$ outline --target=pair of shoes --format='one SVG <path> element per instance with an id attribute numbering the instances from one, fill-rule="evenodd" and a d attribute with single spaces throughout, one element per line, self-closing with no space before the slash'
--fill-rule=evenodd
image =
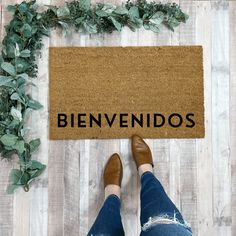
<path id="1" fill-rule="evenodd" d="M 122 162 L 120 157 L 117 153 L 113 153 L 115 154 L 112 154 L 107 163 L 105 167 L 103 176 L 104 182 L 104 188 L 108 185 L 110 184 L 117 185 L 121 187 L 121 185 L 123 174 L 123 169 Z M 137 170 L 141 164 L 151 164 L 153 168 L 154 166 L 151 151 L 149 147 L 141 137 L 137 135 L 133 135 L 132 138 L 132 145 L 131 143 L 132 148 L 133 158 L 136 164 Z"/>

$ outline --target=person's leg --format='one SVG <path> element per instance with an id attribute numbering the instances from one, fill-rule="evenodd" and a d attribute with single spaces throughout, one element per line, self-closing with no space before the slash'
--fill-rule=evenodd
<path id="1" fill-rule="evenodd" d="M 122 163 L 118 154 L 114 153 L 110 158 L 107 163 L 105 167 L 103 176 L 105 191 L 105 200 L 103 205 L 98 214 L 94 223 L 89 231 L 88 236 L 124 236 L 124 231 L 121 219 L 120 211 L 120 207 L 121 203 L 120 201 L 121 183 L 123 175 L 123 170 Z"/>
<path id="2" fill-rule="evenodd" d="M 181 214 L 177 208 L 167 195 L 164 190 L 161 184 L 153 174 L 153 169 L 154 165 L 150 148 L 147 144 L 141 137 L 137 135 L 132 135 L 132 148 L 133 158 L 136 164 L 139 175 L 141 179 L 141 215 L 140 217 L 142 229 L 141 236 L 153 236 L 187 236 L 191 235 L 191 228 L 187 226 Z"/>
<path id="3" fill-rule="evenodd" d="M 106 199 L 95 221 L 88 234 L 88 236 L 124 236 L 124 231 L 121 219 L 120 210 L 120 200 L 118 196 L 114 194 L 110 194 Z"/>
<path id="4" fill-rule="evenodd" d="M 162 236 L 167 235 L 191 235 L 191 228 L 187 225 L 182 216 L 180 212 L 175 205 L 170 199 L 166 193 L 163 187 L 159 181 L 150 170 L 142 173 L 141 178 L 141 217 L 140 217 L 142 228 L 142 233 L 155 227 L 159 227 L 158 231 L 163 230 L 162 231 L 167 233 Z M 169 230 L 175 230 L 179 231 L 174 233 L 176 234 L 171 234 Z M 151 234 L 144 234 L 144 233 L 140 235 L 153 235 Z M 181 234 L 177 233 L 181 231 Z M 160 227 L 162 224 L 162 229 Z"/>

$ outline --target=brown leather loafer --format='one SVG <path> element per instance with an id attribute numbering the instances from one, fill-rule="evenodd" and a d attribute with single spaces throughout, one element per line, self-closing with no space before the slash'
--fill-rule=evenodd
<path id="1" fill-rule="evenodd" d="M 123 176 L 123 168 L 122 163 L 120 157 L 117 153 L 113 153 L 115 154 L 112 154 L 107 163 L 105 167 L 103 176 L 104 180 L 104 189 L 108 184 L 112 184 L 117 185 L 121 187 L 121 184 Z"/>
<path id="2" fill-rule="evenodd" d="M 140 165 L 145 164 L 151 164 L 153 168 L 154 166 L 151 151 L 149 147 L 141 137 L 135 134 L 135 135 L 132 136 L 132 151 L 134 160 L 136 164 L 137 168 L 138 169 Z"/>

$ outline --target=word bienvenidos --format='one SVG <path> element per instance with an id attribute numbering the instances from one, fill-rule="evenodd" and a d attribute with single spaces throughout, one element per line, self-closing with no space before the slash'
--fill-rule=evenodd
<path id="1" fill-rule="evenodd" d="M 153 114 L 147 113 L 145 114 L 141 113 L 137 115 L 128 113 L 121 113 L 117 114 L 117 113 L 112 114 L 104 113 L 99 113 L 95 114 L 89 113 L 77 113 L 76 115 L 73 113 L 69 114 L 63 113 L 58 113 L 57 120 L 57 128 L 75 127 L 82 128 L 104 127 L 108 127 L 119 126 L 120 128 L 133 127 L 154 127 L 158 128 L 168 125 L 171 127 L 176 128 L 183 126 L 188 128 L 192 128 L 195 126 L 194 115 L 193 113 L 188 113 L 184 115 L 177 113 L 172 113 L 168 115 L 164 115 L 160 113 L 151 113 Z"/>

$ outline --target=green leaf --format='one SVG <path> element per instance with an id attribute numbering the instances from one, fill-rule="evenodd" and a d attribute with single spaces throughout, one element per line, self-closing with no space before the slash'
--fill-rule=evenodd
<path id="1" fill-rule="evenodd" d="M 29 12 L 26 12 L 25 15 L 28 23 L 31 23 L 33 19 L 34 16 Z"/>
<path id="2" fill-rule="evenodd" d="M 20 130 L 21 137 L 22 136 L 23 138 L 26 134 L 30 129 L 31 128 L 27 127 Z"/>
<path id="3" fill-rule="evenodd" d="M 22 171 L 21 171 L 17 169 L 12 169 L 10 173 L 10 174 L 9 178 L 11 183 L 13 184 L 17 184 L 19 181 L 22 175 Z"/>
<path id="4" fill-rule="evenodd" d="M 109 20 L 110 18 L 112 22 L 118 31 L 121 31 L 122 27 L 122 25 L 113 17 L 109 17 Z"/>
<path id="5" fill-rule="evenodd" d="M 116 7 L 113 5 L 109 4 L 105 4 L 102 9 L 102 10 L 108 14 L 110 14 L 114 11 Z"/>
<path id="6" fill-rule="evenodd" d="M 159 11 L 160 12 L 156 12 L 149 20 L 150 22 L 156 25 L 159 25 L 163 22 L 164 18 L 164 13 Z"/>
<path id="7" fill-rule="evenodd" d="M 1 136 L 0 140 L 4 145 L 9 146 L 13 146 L 16 142 L 18 139 L 19 138 L 15 135 L 11 134 L 6 134 L 2 136 Z"/>
<path id="8" fill-rule="evenodd" d="M 88 11 L 90 9 L 91 1 L 92 0 L 80 0 L 79 3 L 80 8 L 86 11 Z"/>
<path id="9" fill-rule="evenodd" d="M 15 191 L 19 186 L 20 185 L 9 184 L 6 191 L 8 195 L 9 194 L 13 194 Z"/>
<path id="10" fill-rule="evenodd" d="M 137 6 L 132 6 L 129 10 L 129 15 L 131 19 L 138 18 L 140 18 L 139 14 L 139 10 Z"/>
<path id="11" fill-rule="evenodd" d="M 18 73 L 22 73 L 26 71 L 29 67 L 30 66 L 26 59 L 24 58 L 16 58 L 15 62 L 17 71 Z"/>
<path id="12" fill-rule="evenodd" d="M 59 18 L 61 17 L 65 17 L 70 15 L 70 11 L 68 7 L 66 5 L 65 7 L 57 9 L 57 13 L 56 13 Z"/>
<path id="13" fill-rule="evenodd" d="M 16 77 L 18 80 L 18 78 L 22 78 L 26 80 L 30 79 L 29 78 L 28 74 L 24 73 L 20 74 L 19 73 Z"/>
<path id="14" fill-rule="evenodd" d="M 138 18 L 134 18 L 133 21 L 129 20 L 127 21 L 128 25 L 128 26 L 132 31 L 136 31 L 134 30 L 141 27 L 143 23 L 142 19 Z"/>
<path id="15" fill-rule="evenodd" d="M 25 23 L 21 29 L 21 31 L 24 36 L 24 37 L 29 38 L 32 36 L 32 28 L 27 22 L 26 25 Z"/>
<path id="16" fill-rule="evenodd" d="M 75 21 L 77 24 L 81 24 L 85 18 L 86 17 L 80 17 L 75 20 Z"/>
<path id="17" fill-rule="evenodd" d="M 15 76 L 16 75 L 16 71 L 14 66 L 10 63 L 6 62 L 4 62 L 1 64 L 1 68 L 5 71 L 12 76 Z"/>
<path id="18" fill-rule="evenodd" d="M 161 32 L 160 31 L 160 26 L 155 24 L 149 24 L 149 29 L 154 32 L 157 33 Z"/>
<path id="19" fill-rule="evenodd" d="M 31 177 L 29 173 L 25 171 L 22 176 L 20 180 L 20 181 L 22 185 L 26 185 L 30 179 Z"/>
<path id="20" fill-rule="evenodd" d="M 46 165 L 42 165 L 44 166 L 40 169 L 35 171 L 35 173 L 31 175 L 31 179 L 35 178 L 41 175 L 46 168 Z"/>
<path id="21" fill-rule="evenodd" d="M 4 146 L 5 150 L 13 150 L 15 149 L 11 147 L 13 146 L 5 146 L 5 148 Z"/>
<path id="22" fill-rule="evenodd" d="M 2 55 L 0 53 L 0 66 L 4 61 Z"/>
<path id="23" fill-rule="evenodd" d="M 122 15 L 128 14 L 129 12 L 127 8 L 125 7 L 120 6 L 116 8 L 114 12 L 117 14 Z"/>
<path id="24" fill-rule="evenodd" d="M 23 120 L 22 119 L 22 115 L 21 111 L 17 110 L 15 107 L 11 107 L 11 111 L 10 112 L 14 119 L 18 120 L 19 121 Z"/>
<path id="25" fill-rule="evenodd" d="M 34 160 L 32 160 L 29 168 L 30 170 L 34 170 L 39 169 L 37 170 L 44 169 L 44 166 L 46 165 L 44 165 L 38 161 Z"/>
<path id="26" fill-rule="evenodd" d="M 43 108 L 43 105 L 38 102 L 38 101 L 31 99 L 29 99 L 28 103 L 28 107 L 33 108 L 31 109 L 37 110 Z"/>
<path id="27" fill-rule="evenodd" d="M 84 21 L 86 22 L 83 22 L 83 25 L 86 31 L 87 32 L 93 34 L 93 33 L 97 33 L 97 28 L 96 24 L 88 21 Z"/>
<path id="28" fill-rule="evenodd" d="M 33 140 L 32 139 L 29 143 L 30 147 L 30 153 L 32 153 L 36 150 L 37 150 L 41 143 L 40 139 L 38 138 Z"/>
<path id="29" fill-rule="evenodd" d="M 99 10 L 96 10 L 96 15 L 100 17 L 104 17 L 109 16 L 109 14 L 101 9 L 97 9 Z"/>
<path id="30" fill-rule="evenodd" d="M 171 17 L 168 21 L 168 25 L 170 29 L 174 32 L 174 28 L 178 26 L 179 26 L 180 22 L 176 19 L 173 17 Z"/>
<path id="31" fill-rule="evenodd" d="M 30 55 L 31 51 L 27 49 L 24 50 L 20 52 L 20 57 L 26 58 L 31 56 Z"/>
<path id="32" fill-rule="evenodd" d="M 62 26 L 63 32 L 63 36 L 67 36 L 69 33 L 69 25 L 67 23 L 60 21 L 57 22 Z"/>
<path id="33" fill-rule="evenodd" d="M 9 125 L 8 124 L 8 128 L 15 128 L 18 124 L 19 126 L 20 121 L 17 119 L 13 119 Z"/>
<path id="34" fill-rule="evenodd" d="M 26 13 L 28 10 L 28 6 L 26 2 L 22 2 L 18 7 L 19 11 L 22 13 Z"/>
<path id="35" fill-rule="evenodd" d="M 6 76 L 1 76 L 0 74 L 0 86 L 1 86 L 5 85 L 13 80 L 13 78 Z"/>
<path id="36" fill-rule="evenodd" d="M 18 141 L 12 146 L 15 150 L 16 149 L 21 155 L 25 150 L 24 141 L 22 140 Z"/>
<path id="37" fill-rule="evenodd" d="M 13 5 L 9 5 L 8 4 L 7 9 L 9 12 L 13 12 L 14 13 L 16 11 L 17 7 Z"/>
<path id="38" fill-rule="evenodd" d="M 19 94 L 15 92 L 15 93 L 12 94 L 10 98 L 12 99 L 10 100 L 15 100 L 19 101 L 24 104 L 26 103 L 24 101 Z"/>
<path id="39" fill-rule="evenodd" d="M 150 24 L 148 23 L 146 23 L 143 25 L 144 29 L 149 30 L 150 30 Z"/>

